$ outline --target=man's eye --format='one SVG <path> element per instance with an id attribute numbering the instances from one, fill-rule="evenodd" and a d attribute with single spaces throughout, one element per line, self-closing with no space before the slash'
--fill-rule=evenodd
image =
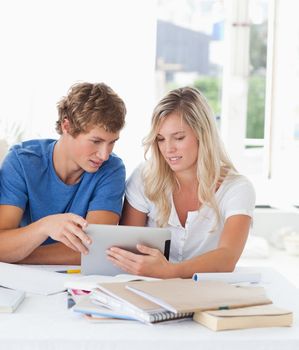
<path id="1" fill-rule="evenodd" d="M 92 140 L 92 143 L 94 144 L 98 144 L 102 141 L 95 140 Z"/>
<path id="2" fill-rule="evenodd" d="M 165 140 L 164 139 L 160 139 L 158 138 L 157 139 L 156 138 L 157 142 L 161 142 Z"/>

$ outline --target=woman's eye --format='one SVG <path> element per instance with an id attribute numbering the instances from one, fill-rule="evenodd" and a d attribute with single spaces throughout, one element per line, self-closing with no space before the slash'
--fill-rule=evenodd
<path id="1" fill-rule="evenodd" d="M 176 138 L 176 140 L 180 140 L 179 141 L 184 139 L 186 137 L 184 136 Z"/>

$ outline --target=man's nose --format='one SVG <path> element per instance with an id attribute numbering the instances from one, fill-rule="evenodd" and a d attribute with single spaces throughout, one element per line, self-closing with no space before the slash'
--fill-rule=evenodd
<path id="1" fill-rule="evenodd" d="M 108 160 L 110 153 L 109 148 L 105 146 L 101 146 L 101 148 L 100 146 L 96 153 L 97 157 L 103 161 L 104 161 Z"/>

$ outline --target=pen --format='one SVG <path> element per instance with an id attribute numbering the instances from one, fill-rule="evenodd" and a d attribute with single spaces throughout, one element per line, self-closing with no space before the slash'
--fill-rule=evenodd
<path id="1" fill-rule="evenodd" d="M 72 274 L 81 273 L 81 270 L 79 269 L 67 269 L 69 270 L 65 270 L 55 271 L 59 273 L 63 273 Z"/>

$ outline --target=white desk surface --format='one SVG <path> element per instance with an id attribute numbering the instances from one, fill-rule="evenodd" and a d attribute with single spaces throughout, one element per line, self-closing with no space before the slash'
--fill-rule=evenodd
<path id="1" fill-rule="evenodd" d="M 262 284 L 266 289 L 269 296 L 277 306 L 288 308 L 294 312 L 294 326 L 285 328 L 261 328 L 218 332 L 214 332 L 192 321 L 182 321 L 178 323 L 166 324 L 159 324 L 150 326 L 135 322 L 125 323 L 124 321 L 117 323 L 90 323 L 81 316 L 67 309 L 66 292 L 50 296 L 28 295 L 14 314 L 0 314 L 0 349 L 7 350 L 31 350 L 46 349 L 81 350 L 113 349 L 132 350 L 136 349 L 149 350 L 165 349 L 178 350 L 192 349 L 251 350 L 299 350 L 299 290 L 273 269 L 266 267 L 261 268 L 249 268 L 245 271 L 262 271 Z"/>

